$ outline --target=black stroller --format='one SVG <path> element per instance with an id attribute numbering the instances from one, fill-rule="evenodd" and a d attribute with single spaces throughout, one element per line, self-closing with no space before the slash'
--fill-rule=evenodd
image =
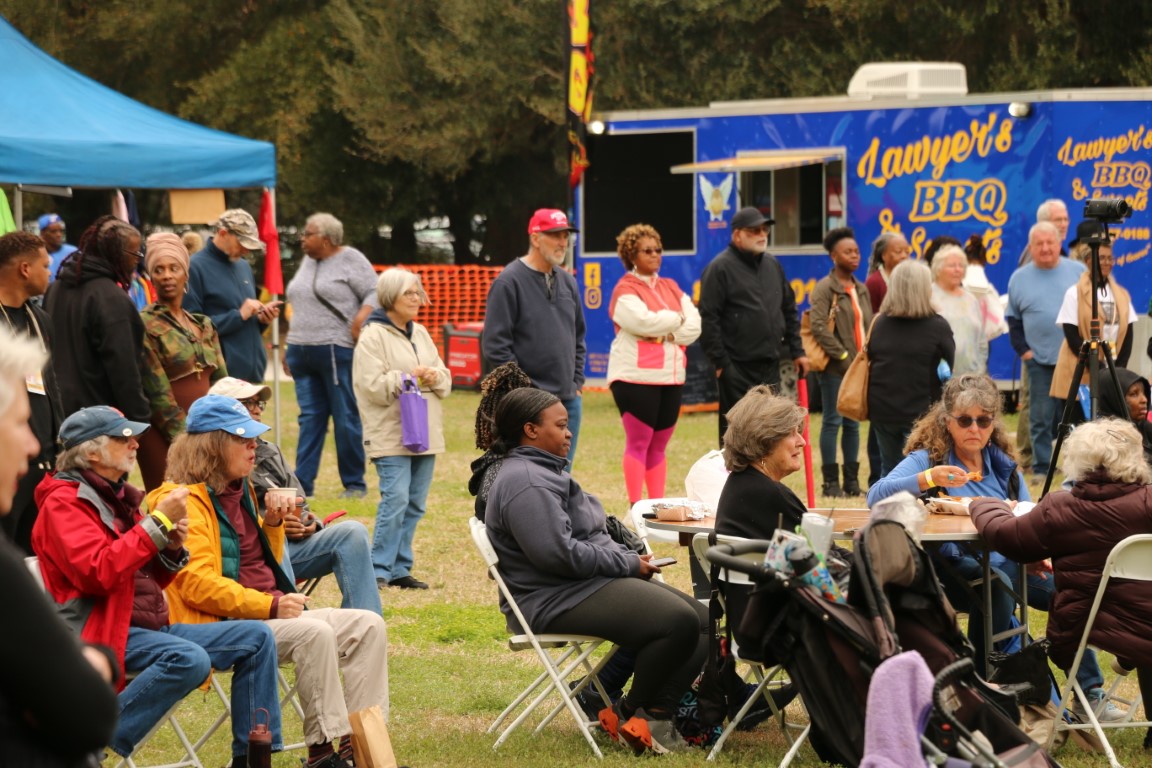
<path id="1" fill-rule="evenodd" d="M 823 761 L 857 767 L 863 758 L 866 705 L 869 681 L 880 663 L 903 650 L 918 650 L 934 675 L 949 674 L 937 683 L 942 695 L 926 732 L 925 759 L 963 758 L 969 762 L 952 762 L 956 766 L 1057 765 L 1018 727 L 1019 714 L 1014 697 L 987 686 L 975 673 L 971 664 L 972 647 L 957 625 L 955 613 L 943 593 L 927 554 L 914 543 L 900 523 L 876 520 L 857 534 L 846 604 L 830 602 L 804 583 L 737 555 L 767 550 L 770 542 L 756 540 L 710 548 L 706 557 L 718 566 L 747 574 L 757 585 L 742 621 L 741 635 L 759 638 L 764 659 L 783 664 L 799 690 L 811 722 L 810 742 Z M 998 755 L 1012 752 L 1016 756 L 1001 760 Z M 980 730 L 987 742 L 972 735 Z"/>

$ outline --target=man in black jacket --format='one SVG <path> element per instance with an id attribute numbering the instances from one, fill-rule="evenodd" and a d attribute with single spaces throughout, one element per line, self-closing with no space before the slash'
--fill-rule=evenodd
<path id="1" fill-rule="evenodd" d="M 45 312 L 31 300 L 45 292 L 50 280 L 50 257 L 41 238 L 21 230 L 0 237 L 0 306 L 5 326 L 15 334 L 30 336 L 45 351 L 50 353 L 52 348 L 51 320 Z M 38 377 L 29 378 L 26 384 L 31 411 L 30 426 L 40 446 L 39 454 L 29 463 L 29 472 L 19 480 L 10 515 L 0 518 L 0 525 L 11 540 L 28 555 L 32 554 L 30 537 L 37 510 L 33 497 L 33 490 L 45 473 L 53 467 L 56 454 L 56 435 L 62 419 L 60 398 L 52 365 L 47 361 Z"/>
<path id="2" fill-rule="evenodd" d="M 799 336 L 799 322 L 794 293 L 780 263 L 766 252 L 769 233 L 774 220 L 766 217 L 756 207 L 744 207 L 731 218 L 732 240 L 728 247 L 714 258 L 705 269 L 701 279 L 700 312 L 702 319 L 701 345 L 715 367 L 719 390 L 719 433 L 721 444 L 727 426 L 726 413 L 753 386 L 764 383 L 778 388 L 780 381 L 780 361 L 786 353 L 795 363 L 798 377 L 807 376 L 808 364 Z"/>

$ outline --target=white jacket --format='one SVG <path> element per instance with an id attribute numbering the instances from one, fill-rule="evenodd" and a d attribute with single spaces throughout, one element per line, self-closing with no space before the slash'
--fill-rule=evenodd
<path id="1" fill-rule="evenodd" d="M 663 303 L 640 278 L 627 273 L 616 290 L 612 307 L 612 319 L 618 330 L 610 348 L 607 376 L 609 382 L 620 380 L 631 383 L 659 385 L 678 385 L 684 383 L 686 370 L 686 346 L 694 342 L 701 333 L 701 319 L 698 310 L 686 294 L 681 293 L 679 307 L 659 309 L 652 308 Z M 674 335 L 671 342 L 663 340 L 668 334 Z"/>
<path id="2" fill-rule="evenodd" d="M 411 341 L 399 328 L 389 323 L 369 322 L 364 325 L 355 350 L 353 361 L 353 384 L 362 422 L 365 452 L 370 459 L 386 456 L 404 456 L 438 454 L 445 451 L 442 423 L 441 399 L 449 394 L 451 389 L 451 375 L 425 327 L 414 321 Z M 422 385 L 422 392 L 428 403 L 429 449 L 422 454 L 414 454 L 402 446 L 399 398 L 402 374 L 411 372 L 418 364 L 436 369 L 436 380 L 432 386 Z"/>

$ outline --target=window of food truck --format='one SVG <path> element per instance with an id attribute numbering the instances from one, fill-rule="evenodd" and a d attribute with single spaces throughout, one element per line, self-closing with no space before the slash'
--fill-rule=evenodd
<path id="1" fill-rule="evenodd" d="M 771 246 L 807 249 L 820 247 L 824 234 L 831 228 L 844 225 L 845 219 L 843 195 L 844 152 L 842 148 L 813 148 L 801 150 L 751 151 L 739 153 L 736 157 L 704 161 L 676 166 L 670 169 L 673 174 L 687 174 L 737 172 L 739 206 L 753 206 L 770 211 L 776 222 L 771 237 Z"/>

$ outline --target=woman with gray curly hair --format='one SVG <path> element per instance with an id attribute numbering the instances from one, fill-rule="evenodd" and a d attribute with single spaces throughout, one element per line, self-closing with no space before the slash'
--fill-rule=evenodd
<path id="1" fill-rule="evenodd" d="M 970 507 L 974 526 L 989 545 L 1023 562 L 1036 562 L 1051 558 L 1055 587 L 1047 629 L 1050 658 L 1064 671 L 1070 668 L 1111 549 L 1128 536 L 1150 531 L 1152 500 L 1152 471 L 1144 460 L 1141 435 L 1129 421 L 1108 418 L 1077 426 L 1063 445 L 1062 468 L 1073 488 L 1051 492 L 1030 513 L 1017 517 L 1007 503 L 994 499 L 975 499 Z M 1138 669 L 1141 694 L 1147 704 L 1152 698 L 1152 581 L 1120 580 L 1109 583 L 1088 642 L 1115 655 L 1122 667 Z M 1081 683 L 1101 720 L 1116 719 L 1107 716 L 1108 701 Z M 1152 731 L 1144 739 L 1145 749 L 1152 747 Z"/>

